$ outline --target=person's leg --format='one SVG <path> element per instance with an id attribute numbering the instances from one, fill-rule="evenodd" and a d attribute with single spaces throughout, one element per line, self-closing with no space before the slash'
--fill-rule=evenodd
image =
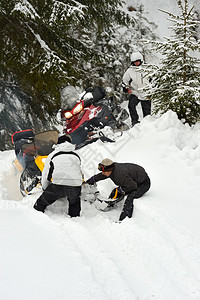
<path id="1" fill-rule="evenodd" d="M 141 100 L 141 104 L 143 113 L 143 117 L 144 117 L 151 114 L 151 100 Z"/>
<path id="2" fill-rule="evenodd" d="M 132 217 L 134 207 L 133 203 L 134 199 L 140 198 L 141 197 L 149 190 L 151 183 L 149 177 L 147 180 L 142 183 L 138 186 L 137 190 L 136 190 L 132 192 L 128 195 L 123 207 L 122 212 L 120 215 L 119 221 L 121 221 L 125 218 L 127 217 L 130 218 Z"/>
<path id="3" fill-rule="evenodd" d="M 138 121 L 139 117 L 136 109 L 136 107 L 140 101 L 135 95 L 130 95 L 128 107 L 131 119 L 132 124 L 133 126 L 140 121 Z"/>
<path id="4" fill-rule="evenodd" d="M 81 206 L 80 196 L 81 192 L 81 186 L 76 186 L 72 187 L 68 186 L 67 188 L 66 186 L 66 194 L 68 198 L 69 204 L 69 208 L 68 213 L 71 217 L 75 217 L 80 216 Z"/>
<path id="5" fill-rule="evenodd" d="M 65 196 L 65 191 L 62 185 L 56 185 L 51 183 L 47 188 L 37 200 L 34 206 L 34 207 L 36 210 L 44 212 L 47 206 L 54 203 L 56 200 Z"/>
<path id="6" fill-rule="evenodd" d="M 141 197 L 150 189 L 151 183 L 149 178 L 147 178 L 147 180 L 140 184 L 135 192 L 135 197 L 136 199 Z"/>
<path id="7" fill-rule="evenodd" d="M 121 214 L 120 213 L 119 221 L 121 221 L 127 217 L 130 218 L 132 217 L 133 211 L 134 206 L 133 203 L 135 196 L 135 191 L 134 191 L 129 194 L 128 195 L 125 201 Z"/>

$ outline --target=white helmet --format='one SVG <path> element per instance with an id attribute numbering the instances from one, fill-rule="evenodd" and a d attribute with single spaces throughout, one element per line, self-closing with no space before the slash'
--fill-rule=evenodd
<path id="1" fill-rule="evenodd" d="M 143 57 L 141 53 L 139 52 L 133 52 L 130 57 L 131 61 L 132 62 L 136 62 L 134 61 L 140 60 L 142 64 L 143 60 Z"/>

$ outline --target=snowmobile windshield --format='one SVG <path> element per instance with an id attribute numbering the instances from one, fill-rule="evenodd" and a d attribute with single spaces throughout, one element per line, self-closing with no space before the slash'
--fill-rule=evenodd
<path id="1" fill-rule="evenodd" d="M 73 109 L 75 105 L 79 102 L 80 99 L 79 94 L 75 88 L 76 87 L 70 86 L 66 86 L 61 92 L 61 108 L 65 110 L 69 110 L 69 111 Z"/>
<path id="2" fill-rule="evenodd" d="M 57 144 L 58 138 L 58 132 L 54 130 L 49 130 L 51 131 L 47 131 L 35 134 L 34 141 L 35 143 L 35 147 L 38 155 L 45 156 L 50 154 L 53 150 L 52 146 L 55 144 Z"/>

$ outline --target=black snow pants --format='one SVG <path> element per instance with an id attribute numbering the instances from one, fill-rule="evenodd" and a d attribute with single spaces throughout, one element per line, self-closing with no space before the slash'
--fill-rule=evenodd
<path id="1" fill-rule="evenodd" d="M 139 117 L 137 112 L 136 107 L 140 101 L 142 107 L 143 117 L 144 117 L 151 114 L 151 101 L 149 100 L 139 100 L 138 97 L 132 94 L 131 93 L 129 100 L 129 102 L 128 107 L 131 119 L 131 121 L 133 126 L 137 123 L 139 122 Z"/>
<path id="2" fill-rule="evenodd" d="M 134 205 L 133 204 L 134 199 L 140 198 L 141 197 L 150 189 L 151 183 L 149 178 L 147 178 L 147 180 L 140 184 L 137 189 L 128 194 L 128 195 L 125 201 L 122 211 L 120 215 L 119 221 L 121 221 L 127 217 L 130 218 L 132 217 Z"/>
<path id="3" fill-rule="evenodd" d="M 47 206 L 54 203 L 57 200 L 66 196 L 69 202 L 69 208 L 68 213 L 71 217 L 75 217 L 80 216 L 81 205 L 80 202 L 81 186 L 70 186 L 58 185 L 51 183 L 47 188 L 37 200 L 34 206 L 36 210 L 44 212 Z"/>

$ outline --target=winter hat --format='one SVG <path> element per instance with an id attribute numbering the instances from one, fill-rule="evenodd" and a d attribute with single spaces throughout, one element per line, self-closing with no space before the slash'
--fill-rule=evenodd
<path id="1" fill-rule="evenodd" d="M 98 169 L 101 171 L 107 171 L 105 172 L 109 171 L 112 171 L 114 168 L 114 163 L 111 159 L 107 158 L 105 158 L 105 160 L 104 158 L 100 164 L 99 162 Z"/>
<path id="2" fill-rule="evenodd" d="M 70 135 L 63 135 L 59 137 L 57 143 L 58 144 L 59 144 L 63 143 L 67 141 L 67 142 L 72 143 L 72 139 Z"/>
<path id="3" fill-rule="evenodd" d="M 141 61 L 142 64 L 143 60 L 143 57 L 141 53 L 139 52 L 133 52 L 130 57 L 131 63 L 134 63 L 136 61 Z"/>

